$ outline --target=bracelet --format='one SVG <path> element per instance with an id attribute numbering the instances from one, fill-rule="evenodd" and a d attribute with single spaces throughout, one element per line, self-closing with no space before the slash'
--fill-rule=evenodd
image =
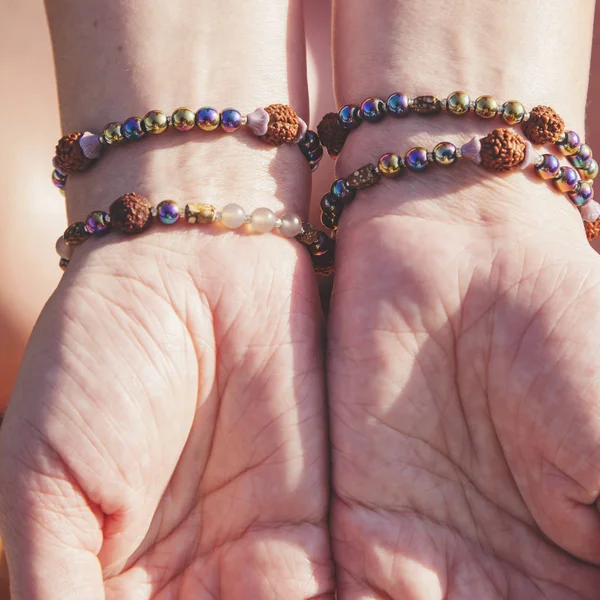
<path id="1" fill-rule="evenodd" d="M 411 148 L 404 157 L 388 152 L 379 158 L 377 165 L 370 163 L 354 171 L 349 177 L 337 179 L 332 185 L 330 191 L 321 200 L 321 221 L 324 226 L 335 232 L 344 207 L 354 200 L 357 191 L 378 184 L 382 178 L 395 178 L 407 171 L 422 172 L 431 164 L 447 167 L 453 166 L 460 158 L 470 158 L 474 163 L 494 172 L 504 172 L 517 168 L 533 167 L 538 176 L 553 183 L 558 190 L 566 194 L 572 204 L 578 208 L 584 221 L 587 237 L 589 241 L 600 235 L 600 204 L 593 199 L 592 174 L 583 169 L 579 171 L 569 166 L 561 166 L 559 159 L 552 154 L 539 154 L 531 143 L 510 129 L 496 129 L 483 139 L 474 138 L 460 148 L 449 142 L 443 141 L 436 145 L 431 152 L 421 147 Z"/>
<path id="2" fill-rule="evenodd" d="M 582 142 L 579 135 L 575 131 L 565 130 L 565 122 L 553 108 L 545 106 L 536 106 L 529 113 L 521 102 L 512 100 L 500 105 L 493 96 L 483 95 L 472 101 L 466 92 L 456 90 L 444 100 L 432 95 L 417 97 L 413 99 L 402 93 L 393 93 L 384 103 L 381 99 L 369 98 L 363 101 L 360 106 L 345 105 L 336 113 L 327 113 L 317 128 L 321 141 L 332 158 L 336 158 L 341 151 L 348 135 L 364 121 L 371 122 L 381 121 L 386 115 L 397 118 L 406 116 L 412 113 L 423 115 L 441 114 L 444 110 L 453 115 L 464 116 L 471 112 L 484 119 L 491 119 L 498 116 L 509 126 L 521 124 L 525 137 L 535 145 L 555 144 L 561 153 L 567 156 L 571 163 L 587 181 L 591 181 L 598 175 L 599 167 L 593 156 L 591 148 Z"/>
<path id="3" fill-rule="evenodd" d="M 169 116 L 161 110 L 151 110 L 143 118 L 131 117 L 123 122 L 112 122 L 105 126 L 101 134 L 74 132 L 66 135 L 59 140 L 53 162 L 52 180 L 55 186 L 62 190 L 65 186 L 69 174 L 86 171 L 101 155 L 106 146 L 116 146 L 127 142 L 140 140 L 146 136 L 162 134 L 170 128 L 180 132 L 188 132 L 196 129 L 207 132 L 220 129 L 228 133 L 232 133 L 246 126 L 251 130 L 253 134 L 269 144 L 279 146 L 285 143 L 297 143 L 313 171 L 317 168 L 323 155 L 323 151 L 318 137 L 314 132 L 308 131 L 306 123 L 288 105 L 274 104 L 264 108 L 259 108 L 245 116 L 238 110 L 229 108 L 220 112 L 211 107 L 204 107 L 195 112 L 187 108 L 178 108 Z"/>
<path id="4" fill-rule="evenodd" d="M 74 248 L 80 245 L 93 236 L 98 237 L 108 234 L 112 230 L 127 234 L 137 234 L 147 230 L 157 221 L 165 225 L 173 225 L 182 219 L 193 225 L 207 225 L 219 222 L 227 228 L 233 230 L 248 224 L 255 233 L 267 233 L 275 229 L 284 237 L 296 239 L 306 247 L 313 260 L 313 267 L 316 273 L 329 276 L 333 271 L 335 243 L 330 237 L 310 224 L 302 221 L 298 215 L 289 212 L 277 217 L 274 212 L 267 208 L 257 208 L 248 216 L 242 207 L 233 203 L 227 205 L 219 212 L 211 204 L 189 203 L 181 209 L 174 200 L 164 200 L 155 207 L 142 195 L 135 193 L 127 193 L 114 201 L 107 212 L 99 210 L 89 214 L 85 221 L 72 223 L 56 243 L 56 250 L 60 258 L 60 266 L 64 271 L 68 268 Z"/>

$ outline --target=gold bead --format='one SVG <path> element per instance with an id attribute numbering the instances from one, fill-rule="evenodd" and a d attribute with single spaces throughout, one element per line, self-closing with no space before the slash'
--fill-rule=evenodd
<path id="1" fill-rule="evenodd" d="M 121 124 L 117 122 L 112 122 L 107 125 L 104 129 L 102 135 L 106 144 L 113 145 L 117 145 L 123 143 L 125 139 L 122 133 L 121 128 Z"/>
<path id="2" fill-rule="evenodd" d="M 488 119 L 492 118 L 496 116 L 498 112 L 498 104 L 494 97 L 488 95 L 484 95 L 477 98 L 475 106 L 475 113 L 479 116 L 483 118 Z"/>
<path id="3" fill-rule="evenodd" d="M 378 162 L 378 169 L 381 175 L 385 177 L 392 178 L 397 177 L 401 173 L 402 167 L 401 159 L 398 155 L 391 153 L 382 155 Z"/>
<path id="4" fill-rule="evenodd" d="M 448 96 L 447 101 L 447 108 L 449 113 L 456 115 L 463 115 L 469 112 L 470 108 L 470 96 L 466 92 L 460 91 L 456 91 Z"/>
<path id="5" fill-rule="evenodd" d="M 216 212 L 214 206 L 208 204 L 196 203 L 191 203 L 186 205 L 185 210 L 185 219 L 191 224 L 209 224 L 215 221 Z"/>
<path id="6" fill-rule="evenodd" d="M 146 114 L 142 121 L 142 127 L 146 133 L 155 135 L 162 134 L 168 127 L 168 122 L 166 114 L 164 112 L 157 110 L 153 110 Z"/>
<path id="7" fill-rule="evenodd" d="M 579 173 L 583 181 L 593 181 L 597 176 L 599 171 L 599 167 L 598 163 L 595 159 L 591 159 L 590 164 L 585 168 L 579 169 Z"/>
<path id="8" fill-rule="evenodd" d="M 525 108 L 523 104 L 517 101 L 509 101 L 504 103 L 501 109 L 501 115 L 503 120 L 509 125 L 513 126 L 518 124 L 522 122 L 526 112 Z"/>
<path id="9" fill-rule="evenodd" d="M 433 154 L 434 159 L 435 163 L 441 166 L 450 166 L 454 164 L 457 159 L 457 149 L 455 145 L 449 142 L 441 142 L 434 147 Z"/>
<path id="10" fill-rule="evenodd" d="M 194 112 L 184 107 L 182 107 L 175 110 L 172 115 L 172 120 L 174 128 L 179 131 L 189 131 L 195 128 L 196 116 Z"/>

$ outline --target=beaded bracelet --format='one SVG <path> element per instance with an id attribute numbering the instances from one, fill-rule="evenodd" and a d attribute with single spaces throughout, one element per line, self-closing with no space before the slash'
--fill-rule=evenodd
<path id="1" fill-rule="evenodd" d="M 60 258 L 60 266 L 64 271 L 68 267 L 74 248 L 93 236 L 98 237 L 105 235 L 113 230 L 128 234 L 135 234 L 146 231 L 156 220 L 165 225 L 173 225 L 183 218 L 190 224 L 206 225 L 219 222 L 228 229 L 238 229 L 247 223 L 255 233 L 267 233 L 275 229 L 284 237 L 296 239 L 306 247 L 311 256 L 315 272 L 322 275 L 330 275 L 333 271 L 333 260 L 336 242 L 310 224 L 301 220 L 299 216 L 293 213 L 286 213 L 278 217 L 269 208 L 257 208 L 248 216 L 239 204 L 228 204 L 221 211 L 217 211 L 213 205 L 190 202 L 181 209 L 174 200 L 164 200 L 155 207 L 144 197 L 136 193 L 126 193 L 110 205 L 109 212 L 93 210 L 84 221 L 71 224 L 57 241 L 56 250 Z"/>
<path id="2" fill-rule="evenodd" d="M 413 99 L 402 93 L 393 93 L 384 103 L 381 99 L 369 98 L 363 101 L 360 106 L 345 105 L 338 112 L 326 114 L 317 128 L 322 143 L 334 159 L 341 151 L 349 133 L 363 122 L 379 122 L 387 115 L 394 117 L 403 117 L 412 113 L 423 115 L 441 114 L 444 110 L 453 115 L 463 116 L 473 111 L 476 115 L 484 119 L 499 117 L 508 125 L 512 126 L 522 124 L 524 134 L 533 144 L 542 145 L 553 143 L 569 160 L 587 182 L 595 179 L 599 171 L 598 163 L 593 159 L 592 150 L 587 144 L 582 143 L 579 135 L 575 131 L 565 130 L 564 120 L 549 106 L 536 106 L 529 113 L 521 102 L 512 100 L 500 105 L 493 96 L 483 95 L 472 101 L 466 92 L 456 90 L 445 99 L 430 95 L 417 97 Z"/>
<path id="3" fill-rule="evenodd" d="M 64 188 L 69 174 L 85 171 L 100 157 L 105 146 L 116 146 L 126 142 L 139 140 L 149 135 L 159 135 L 171 128 L 181 132 L 188 132 L 196 129 L 207 132 L 220 128 L 227 133 L 232 133 L 246 126 L 257 136 L 267 143 L 276 146 L 286 143 L 297 143 L 313 171 L 317 168 L 324 153 L 317 135 L 307 129 L 306 123 L 288 105 L 274 104 L 264 108 L 259 108 L 245 116 L 237 110 L 229 108 L 220 112 L 211 107 L 204 107 L 195 112 L 187 108 L 178 108 L 170 116 L 159 110 L 151 110 L 143 118 L 132 117 L 123 122 L 113 122 L 106 125 L 100 135 L 88 132 L 77 132 L 66 135 L 59 140 L 53 162 L 52 182 L 60 189 Z"/>
<path id="4" fill-rule="evenodd" d="M 337 179 L 333 184 L 330 191 L 321 200 L 321 221 L 325 227 L 335 232 L 344 207 L 354 200 L 357 191 L 376 185 L 384 178 L 396 178 L 407 171 L 422 172 L 432 163 L 444 167 L 450 167 L 462 158 L 469 158 L 476 164 L 494 172 L 504 172 L 517 168 L 525 169 L 531 166 L 542 179 L 551 181 L 558 190 L 565 193 L 574 206 L 578 208 L 584 222 L 588 241 L 600 236 L 600 204 L 593 199 L 594 191 L 585 169 L 581 175 L 571 166 L 561 166 L 559 159 L 552 154 L 539 154 L 531 143 L 510 129 L 496 129 L 483 139 L 474 138 L 460 148 L 447 141 L 439 142 L 431 152 L 421 147 L 411 148 L 403 158 L 391 152 L 381 156 L 376 166 L 371 163 L 363 166 L 353 172 L 349 177 Z"/>

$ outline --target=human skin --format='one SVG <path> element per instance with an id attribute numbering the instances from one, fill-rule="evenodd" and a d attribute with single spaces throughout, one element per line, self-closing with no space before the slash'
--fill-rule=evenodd
<path id="1" fill-rule="evenodd" d="M 308 254 L 297 242 L 274 235 L 257 236 L 181 226 L 119 241 L 118 235 L 91 241 L 76 251 L 68 272 L 43 311 L 31 339 L 0 436 L 0 475 L 2 530 L 15 600 L 223 598 L 328 598 L 333 592 L 333 576 L 326 519 L 328 491 L 321 310 Z M 275 102 L 289 103 L 307 118 L 303 28 L 299 1 L 261 0 L 250 5 L 237 2 L 181 2 L 165 11 L 163 2 L 146 2 L 142 11 L 125 2 L 100 3 L 64 0 L 49 3 L 64 131 L 83 130 L 153 108 L 173 109 L 180 105 L 236 106 L 246 111 Z M 92 208 L 103 208 L 126 191 L 138 191 L 153 200 L 204 201 L 220 206 L 235 200 L 248 211 L 260 205 L 307 214 L 310 171 L 297 147 L 270 148 L 247 134 L 186 135 L 175 132 L 107 153 L 94 169 L 69 181 L 67 199 L 70 220 L 83 218 Z"/>
<path id="2" fill-rule="evenodd" d="M 333 473 L 332 537 L 341 600 L 586 599 L 598 598 L 600 583 L 600 525 L 597 500 L 600 489 L 600 380 L 596 369 L 599 337 L 600 259 L 587 244 L 579 214 L 565 198 L 534 177 L 518 172 L 500 177 L 465 163 L 452 170 L 433 169 L 362 192 L 341 217 L 329 327 L 328 377 Z M 578 2 L 577 11 L 567 11 L 560 2 L 479 2 L 458 3 L 381 1 L 374 7 L 359 0 L 335 2 L 334 37 L 336 92 L 339 105 L 393 92 L 446 94 L 456 89 L 520 99 L 529 107 L 542 103 L 556 107 L 573 129 L 583 131 L 594 3 Z M 336 165 L 341 176 L 389 151 L 403 153 L 414 145 L 432 146 L 443 139 L 463 143 L 475 134 L 482 137 L 495 126 L 472 117 L 454 120 L 448 116 L 409 119 L 362 126 L 350 136 Z M 577 38 L 577 49 L 563 42 Z"/>

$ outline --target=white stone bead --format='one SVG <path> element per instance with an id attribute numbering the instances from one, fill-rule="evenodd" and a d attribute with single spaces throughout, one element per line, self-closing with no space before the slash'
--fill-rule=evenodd
<path id="1" fill-rule="evenodd" d="M 275 227 L 276 215 L 269 208 L 257 208 L 252 212 L 251 219 L 251 223 L 253 230 L 259 233 L 268 233 Z"/>
<path id="2" fill-rule="evenodd" d="M 299 216 L 295 214 L 291 213 L 286 213 L 281 216 L 281 221 L 280 234 L 286 237 L 292 238 L 302 233 L 302 222 Z"/>
<path id="3" fill-rule="evenodd" d="M 594 222 L 600 218 L 600 205 L 596 200 L 590 200 L 580 208 L 581 215 L 584 221 L 589 222 Z"/>
<path id="4" fill-rule="evenodd" d="M 232 202 L 224 207 L 221 212 L 221 221 L 225 227 L 232 229 L 236 229 L 240 227 L 245 223 L 246 216 L 242 207 Z"/>
<path id="5" fill-rule="evenodd" d="M 65 259 L 70 260 L 72 256 L 74 248 L 73 246 L 69 246 L 66 244 L 63 235 L 56 241 L 56 251 L 59 256 L 60 257 Z"/>

